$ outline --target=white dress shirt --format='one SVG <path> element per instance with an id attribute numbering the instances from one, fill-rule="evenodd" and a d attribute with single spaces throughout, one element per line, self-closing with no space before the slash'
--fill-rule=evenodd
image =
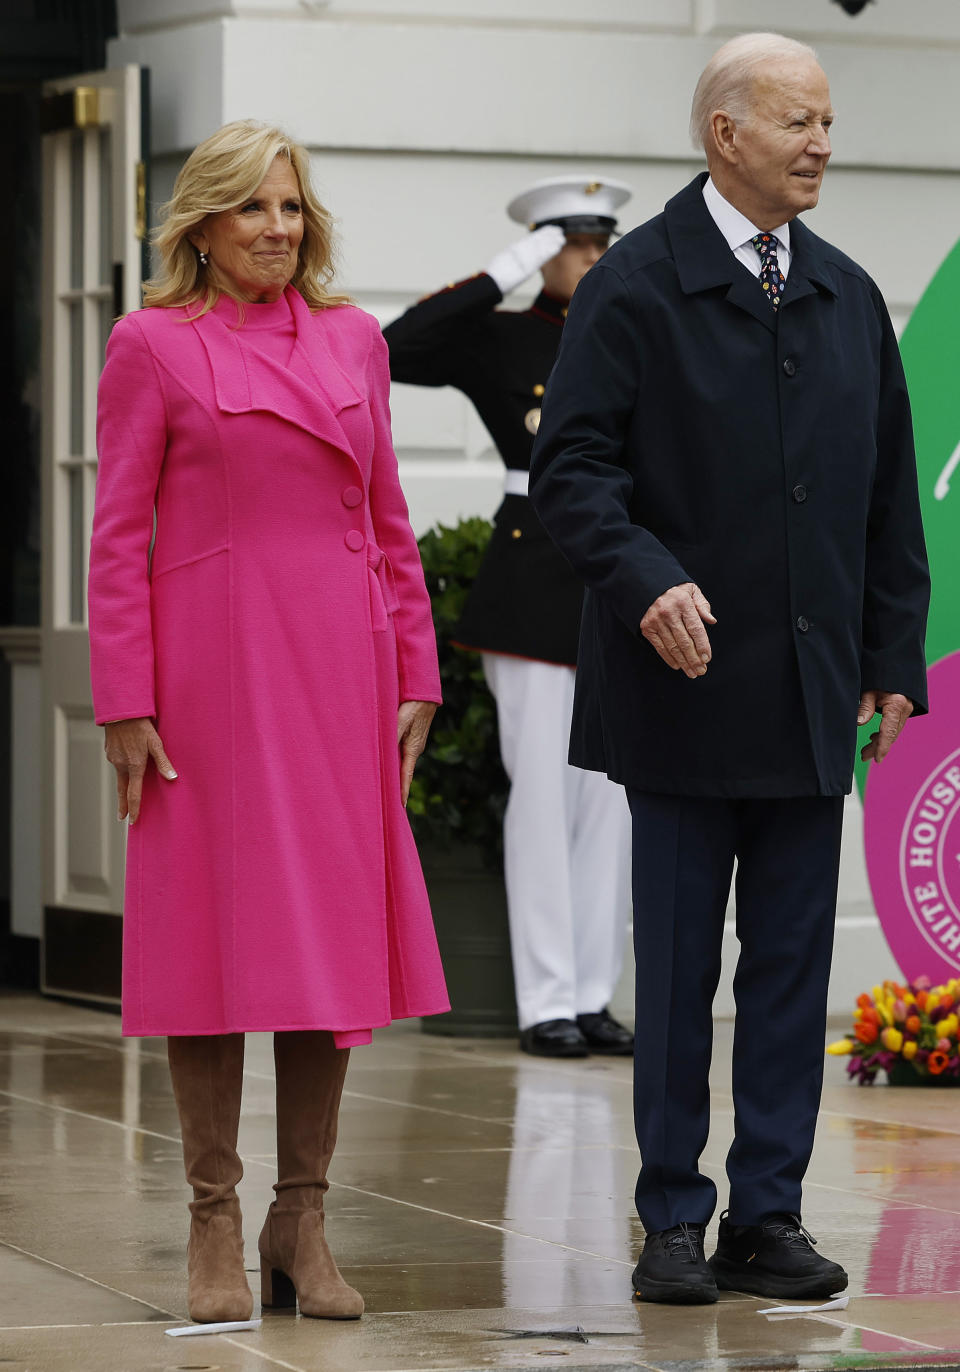
<path id="1" fill-rule="evenodd" d="M 735 256 L 755 277 L 759 278 L 761 265 L 759 256 L 751 240 L 761 231 L 720 194 L 709 176 L 703 187 L 702 193 L 707 208 Z M 785 223 L 772 230 L 779 241 L 777 256 L 780 270 L 785 278 L 788 274 L 791 260 L 789 223 Z"/>

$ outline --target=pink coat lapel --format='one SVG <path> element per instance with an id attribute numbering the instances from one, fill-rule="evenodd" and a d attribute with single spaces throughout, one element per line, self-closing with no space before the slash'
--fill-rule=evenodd
<path id="1" fill-rule="evenodd" d="M 217 405 L 224 413 L 263 411 L 277 415 L 342 451 L 356 463 L 356 457 L 337 417 L 342 410 L 364 402 L 362 395 L 334 358 L 324 338 L 324 332 L 298 292 L 288 287 L 286 294 L 293 314 L 297 337 L 288 367 L 257 350 L 243 335 L 243 330 L 231 327 L 211 312 L 193 322 L 208 356 L 215 384 Z"/>

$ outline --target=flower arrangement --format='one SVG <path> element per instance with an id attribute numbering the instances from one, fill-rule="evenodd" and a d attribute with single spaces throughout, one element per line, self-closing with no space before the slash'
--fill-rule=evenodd
<path id="1" fill-rule="evenodd" d="M 854 1024 L 850 1035 L 830 1044 L 826 1053 L 838 1056 L 849 1055 L 847 1073 L 862 1085 L 872 1085 L 878 1072 L 882 1068 L 890 1081 L 903 1085 L 911 1080 L 949 1084 L 960 1083 L 960 979 L 952 979 L 944 985 L 932 986 L 929 977 L 921 976 L 905 986 L 889 980 L 858 996 L 853 1016 Z"/>

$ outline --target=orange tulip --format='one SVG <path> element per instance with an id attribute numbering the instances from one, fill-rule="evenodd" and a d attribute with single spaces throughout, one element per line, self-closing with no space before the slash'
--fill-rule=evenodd
<path id="1" fill-rule="evenodd" d="M 862 1009 L 870 1007 L 872 1008 L 873 1003 L 871 997 L 866 993 L 861 993 L 857 998 L 856 1004 Z"/>
<path id="2" fill-rule="evenodd" d="M 868 1024 L 872 1024 L 877 1027 L 880 1022 L 880 1016 L 876 1008 L 875 1009 L 872 1005 L 863 1009 L 862 1021 Z"/>
<path id="3" fill-rule="evenodd" d="M 939 1050 L 935 1050 L 931 1052 L 927 1061 L 927 1067 L 932 1075 L 938 1075 L 942 1073 L 948 1065 L 949 1059 L 947 1054 Z"/>
<path id="4" fill-rule="evenodd" d="M 921 1022 L 918 1016 L 912 1015 L 906 1019 L 905 1028 L 911 1033 L 915 1034 L 919 1033 L 921 1026 Z"/>
<path id="5" fill-rule="evenodd" d="M 879 1032 L 877 1024 L 866 1021 L 857 1024 L 855 1028 L 855 1036 L 862 1044 L 870 1044 L 877 1040 Z"/>

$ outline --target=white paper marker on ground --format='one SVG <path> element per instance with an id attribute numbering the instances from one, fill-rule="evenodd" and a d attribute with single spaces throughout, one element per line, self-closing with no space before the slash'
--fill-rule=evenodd
<path id="1" fill-rule="evenodd" d="M 793 1315 L 819 1312 L 834 1309 L 847 1309 L 849 1302 L 849 1295 L 842 1295 L 831 1299 L 824 1303 L 816 1305 L 799 1305 L 779 1306 L 762 1309 L 755 1312 L 762 1315 Z"/>
<path id="2" fill-rule="evenodd" d="M 263 1323 L 260 1318 L 247 1321 L 241 1321 L 197 1324 L 165 1329 L 165 1334 L 175 1337 L 218 1334 L 223 1333 L 259 1329 Z"/>

